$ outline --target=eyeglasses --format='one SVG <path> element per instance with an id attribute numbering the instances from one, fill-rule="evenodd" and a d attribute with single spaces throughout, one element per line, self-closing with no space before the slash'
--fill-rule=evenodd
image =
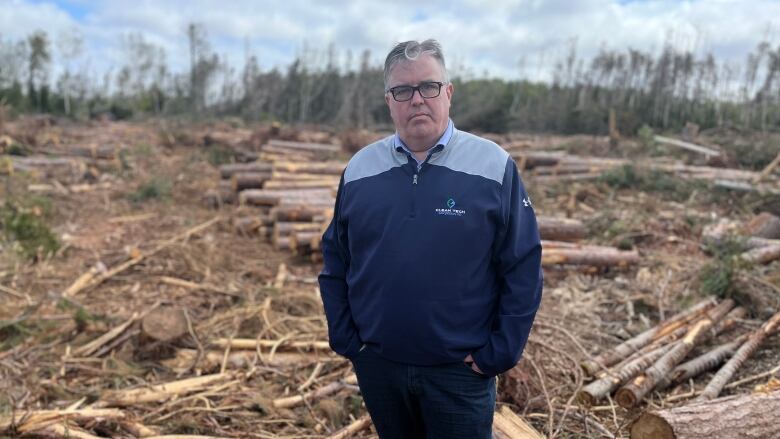
<path id="1" fill-rule="evenodd" d="M 428 99 L 439 97 L 444 82 L 423 82 L 416 86 L 402 85 L 390 88 L 386 91 L 390 93 L 397 102 L 404 102 L 412 99 L 415 91 L 419 91 L 421 97 Z"/>

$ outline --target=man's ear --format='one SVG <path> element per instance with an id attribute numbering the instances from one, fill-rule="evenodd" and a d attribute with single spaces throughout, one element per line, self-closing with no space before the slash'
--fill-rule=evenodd
<path id="1" fill-rule="evenodd" d="M 386 92 L 384 95 L 385 101 L 389 109 L 390 103 L 390 93 Z"/>
<path id="2" fill-rule="evenodd" d="M 445 92 L 450 100 L 452 99 L 452 96 L 454 92 L 454 87 L 452 83 L 451 82 L 447 84 Z"/>

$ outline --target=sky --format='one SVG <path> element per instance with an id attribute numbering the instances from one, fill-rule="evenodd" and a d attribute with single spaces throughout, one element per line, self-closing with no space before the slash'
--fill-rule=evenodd
<path id="1" fill-rule="evenodd" d="M 201 23 L 208 33 L 212 48 L 240 71 L 248 54 L 256 56 L 263 70 L 286 66 L 301 53 L 318 54 L 321 62 L 330 44 L 335 48 L 341 67 L 347 67 L 347 52 L 352 52 L 350 67 L 356 67 L 360 53 L 370 49 L 372 63 L 379 65 L 395 42 L 414 39 L 436 38 L 442 43 L 449 67 L 457 76 L 549 79 L 553 66 L 574 47 L 581 58 L 589 58 L 603 48 L 621 50 L 632 48 L 656 54 L 666 43 L 700 54 L 713 53 L 718 60 L 743 63 L 748 53 L 764 40 L 776 47 L 780 42 L 780 0 L 727 1 L 723 0 L 459 0 L 422 2 L 415 0 L 343 0 L 329 1 L 297 0 L 272 1 L 260 0 L 138 0 L 130 1 L 69 0 L 0 0 L 0 39 L 18 41 L 38 29 L 46 31 L 53 42 L 54 58 L 59 60 L 57 42 L 75 34 L 82 37 L 86 48 L 73 62 L 98 71 L 116 69 L 128 60 L 121 39 L 130 34 L 142 34 L 145 40 L 165 49 L 172 71 L 186 71 L 189 57 L 186 34 L 188 23 Z"/>

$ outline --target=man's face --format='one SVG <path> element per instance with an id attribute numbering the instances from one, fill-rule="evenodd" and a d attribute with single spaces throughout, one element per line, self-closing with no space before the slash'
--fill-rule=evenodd
<path id="1" fill-rule="evenodd" d="M 404 142 L 411 147 L 410 143 L 422 147 L 430 147 L 444 131 L 448 123 L 449 111 L 453 89 L 452 84 L 445 84 L 437 98 L 424 98 L 416 90 L 411 99 L 404 102 L 397 102 L 389 92 L 384 95 L 396 129 Z M 389 76 L 388 89 L 401 85 L 417 86 L 423 82 L 444 82 L 444 76 L 441 66 L 437 60 L 429 55 L 423 55 L 413 61 L 403 61 L 394 66 Z"/>

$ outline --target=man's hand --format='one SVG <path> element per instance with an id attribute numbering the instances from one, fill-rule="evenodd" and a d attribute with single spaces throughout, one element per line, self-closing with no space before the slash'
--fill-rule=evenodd
<path id="1" fill-rule="evenodd" d="M 471 367 L 474 371 L 480 374 L 484 375 L 484 374 L 477 365 L 474 361 L 470 353 L 464 360 L 464 364 L 465 363 Z"/>

